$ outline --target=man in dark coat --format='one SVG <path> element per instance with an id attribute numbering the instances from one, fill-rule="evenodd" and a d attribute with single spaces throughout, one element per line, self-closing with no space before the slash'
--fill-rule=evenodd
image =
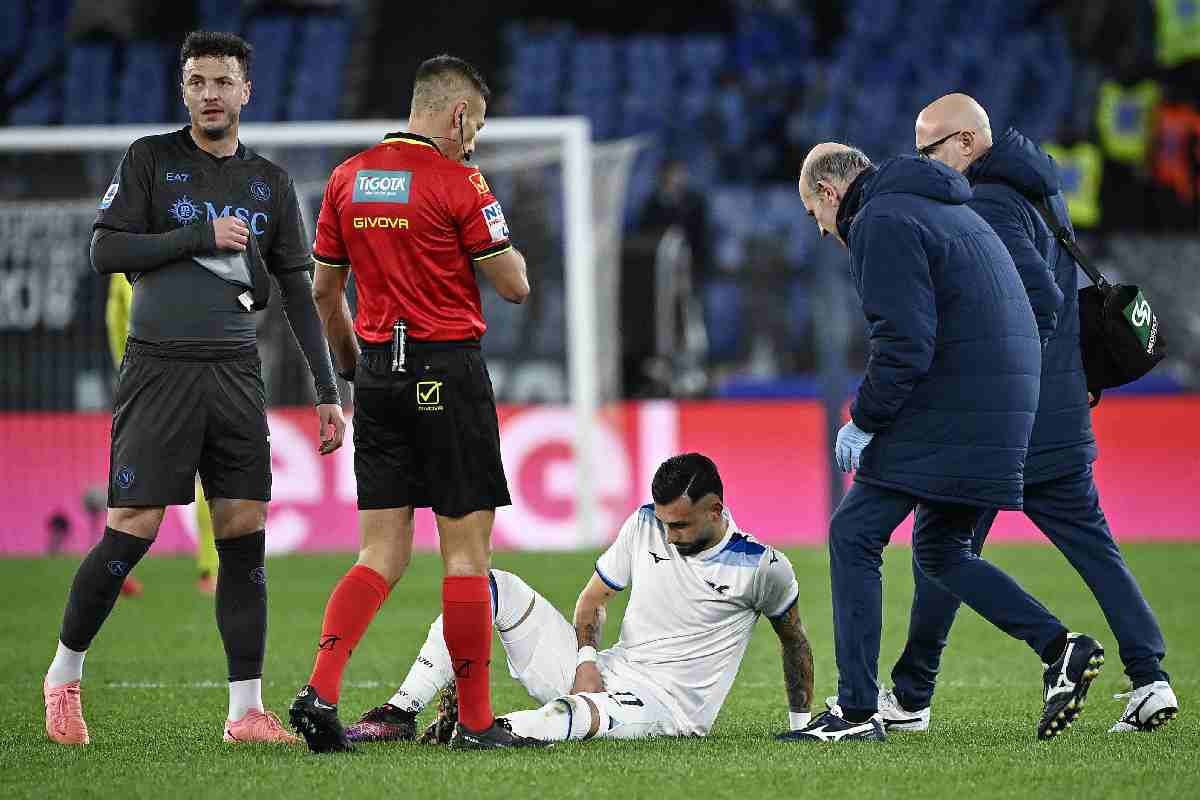
<path id="1" fill-rule="evenodd" d="M 914 556 L 924 574 L 1005 632 L 1028 643 L 1050 666 L 1045 675 L 1045 704 L 1037 735 L 1049 739 L 1072 722 L 1103 659 L 1103 647 L 1090 636 L 1075 634 L 1003 572 L 972 551 L 974 529 L 986 508 L 1021 508 L 1025 454 L 1038 402 L 1041 350 L 1037 325 L 1014 262 L 993 230 L 966 205 L 972 191 L 962 175 L 941 164 L 912 157 L 894 158 L 875 169 L 863 153 L 840 144 L 818 145 L 806 158 L 800 181 L 801 199 L 823 233 L 832 231 L 850 250 L 851 270 L 869 327 L 870 353 L 865 376 L 851 407 L 851 420 L 838 434 L 836 456 L 842 470 L 857 469 L 855 481 L 832 518 L 829 538 L 839 696 L 829 711 L 790 738 L 840 741 L 884 738 L 876 678 L 882 614 L 881 554 L 893 530 L 915 509 Z"/>
<path id="2" fill-rule="evenodd" d="M 1040 397 L 1025 464 L 1024 511 L 1077 570 L 1094 593 L 1119 644 L 1119 653 L 1133 687 L 1125 711 L 1110 731 L 1152 731 L 1175 716 L 1179 704 L 1160 663 L 1166 652 L 1162 632 L 1150 607 L 1124 561 L 1101 510 L 1091 465 L 1097 455 L 1080 348 L 1077 267 L 1040 215 L 1037 205 L 1046 202 L 1058 225 L 1070 225 L 1058 171 L 1052 159 L 1020 133 L 1010 128 L 993 143 L 987 113 L 969 96 L 952 93 L 923 109 L 916 123 L 917 152 L 965 174 L 975 191 L 968 204 L 994 229 L 1015 261 L 1039 324 L 1043 347 Z M 925 730 L 941 654 L 960 602 L 923 574 L 914 562 L 916 585 L 907 644 L 892 673 L 894 689 L 880 694 L 880 711 L 889 730 Z M 975 527 L 974 551 L 978 553 L 999 510 L 986 511 Z"/>

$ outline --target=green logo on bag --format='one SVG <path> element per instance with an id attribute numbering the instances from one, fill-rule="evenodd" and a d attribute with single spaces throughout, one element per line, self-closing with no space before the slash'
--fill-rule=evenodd
<path id="1" fill-rule="evenodd" d="M 1142 346 L 1148 354 L 1152 354 L 1157 337 L 1158 322 L 1149 304 L 1140 289 L 1136 296 L 1123 310 L 1123 314 L 1128 320 Z"/>

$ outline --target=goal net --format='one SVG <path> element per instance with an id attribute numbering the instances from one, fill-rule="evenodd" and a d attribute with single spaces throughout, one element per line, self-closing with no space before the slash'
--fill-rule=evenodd
<path id="1" fill-rule="evenodd" d="M 526 256 L 533 293 L 524 305 L 507 304 L 481 279 L 488 330 L 483 344 L 499 403 L 561 405 L 571 420 L 573 511 L 545 538 L 511 544 L 556 547 L 580 546 L 603 539 L 610 520 L 596 520 L 592 447 L 602 403 L 619 398 L 619 341 L 616 332 L 620 250 L 627 179 L 642 142 L 635 140 L 593 144 L 587 122 L 580 118 L 490 119 L 474 157 L 504 207 L 516 243 Z M 109 354 L 104 317 L 109 280 L 90 270 L 87 248 L 98 202 L 129 143 L 141 136 L 172 130 L 172 125 L 0 129 L 0 410 L 10 428 L 19 418 L 10 412 L 104 412 L 110 409 L 114 370 Z M 404 121 L 243 125 L 242 142 L 287 169 L 295 182 L 311 240 L 329 171 L 345 158 L 404 126 Z M 259 340 L 269 403 L 273 406 L 302 406 L 311 402 L 311 379 L 277 302 L 259 317 Z M 24 415 L 24 426 L 37 426 L 38 415 Z M 31 433 L 21 441 L 44 441 Z"/>

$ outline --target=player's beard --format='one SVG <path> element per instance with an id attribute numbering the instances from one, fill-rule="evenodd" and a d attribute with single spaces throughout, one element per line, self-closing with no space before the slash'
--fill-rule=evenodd
<path id="1" fill-rule="evenodd" d="M 715 526 L 711 526 L 691 542 L 685 543 L 681 542 L 674 545 L 681 556 L 688 557 L 693 556 L 709 548 L 715 543 L 717 538 Z"/>
<path id="2" fill-rule="evenodd" d="M 201 118 L 196 126 L 201 134 L 210 141 L 219 141 L 227 137 L 231 130 L 235 128 L 240 116 L 227 110 L 219 121 L 206 123 Z"/>

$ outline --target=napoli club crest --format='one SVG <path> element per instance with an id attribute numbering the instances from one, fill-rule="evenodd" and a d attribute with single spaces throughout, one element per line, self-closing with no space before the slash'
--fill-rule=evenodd
<path id="1" fill-rule="evenodd" d="M 270 200 L 271 196 L 271 188 L 262 178 L 255 178 L 250 183 L 249 189 L 252 196 L 257 200 L 261 202 L 266 202 Z"/>
<path id="2" fill-rule="evenodd" d="M 135 481 L 135 475 L 133 470 L 127 466 L 122 466 L 117 473 L 116 478 L 117 485 L 122 489 L 128 489 L 132 487 Z"/>
<path id="3" fill-rule="evenodd" d="M 174 219 L 182 225 L 189 225 L 197 221 L 200 217 L 200 210 L 188 196 L 181 196 L 176 202 L 171 205 L 169 212 Z"/>

